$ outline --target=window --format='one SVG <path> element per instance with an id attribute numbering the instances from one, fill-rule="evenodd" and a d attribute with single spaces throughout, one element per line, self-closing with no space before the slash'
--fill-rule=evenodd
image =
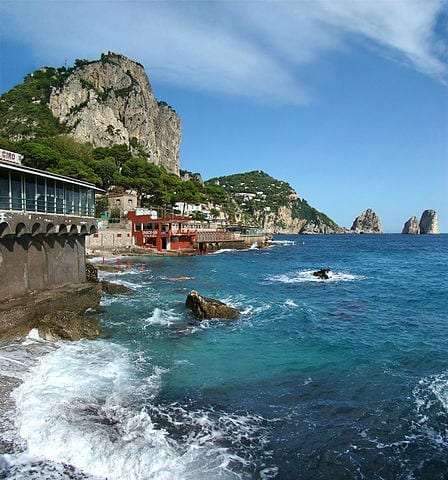
<path id="1" fill-rule="evenodd" d="M 26 205 L 26 211 L 36 211 L 36 178 L 27 176 L 26 178 L 25 176 L 25 185 Z"/>
<path id="2" fill-rule="evenodd" d="M 36 187 L 37 187 L 36 191 L 37 195 L 36 194 L 37 204 L 37 211 L 40 212 L 45 212 L 45 178 L 38 178 L 37 180 Z"/>
<path id="3" fill-rule="evenodd" d="M 56 213 L 59 214 L 63 214 L 64 212 L 64 188 L 62 183 L 58 182 L 56 184 Z"/>
<path id="4" fill-rule="evenodd" d="M 49 213 L 54 213 L 55 211 L 55 184 L 53 180 L 47 179 L 46 192 L 46 200 L 47 206 L 46 206 L 48 214 Z"/>
<path id="5" fill-rule="evenodd" d="M 64 191 L 65 209 L 65 213 L 68 214 L 72 214 L 73 212 L 73 199 L 74 201 L 73 189 L 72 185 L 66 185 Z"/>
<path id="6" fill-rule="evenodd" d="M 23 209 L 23 203 L 22 199 L 23 197 L 22 182 L 22 178 L 19 174 L 11 172 L 11 197 L 12 209 L 22 211 Z"/>
<path id="7" fill-rule="evenodd" d="M 9 173 L 5 170 L 1 170 L 0 173 L 0 209 L 5 210 L 10 210 L 10 202 L 9 179 Z"/>
<path id="8" fill-rule="evenodd" d="M 89 216 L 93 216 L 94 214 L 94 191 L 91 189 L 90 188 L 87 192 L 87 215 Z"/>
<path id="9" fill-rule="evenodd" d="M 80 213 L 83 217 L 84 216 L 88 215 L 87 208 L 87 190 L 83 188 L 80 188 L 81 205 L 81 209 Z"/>
<path id="10" fill-rule="evenodd" d="M 75 215 L 79 215 L 80 213 L 80 196 L 79 187 L 77 186 L 73 186 L 73 197 L 74 205 L 73 212 Z"/>

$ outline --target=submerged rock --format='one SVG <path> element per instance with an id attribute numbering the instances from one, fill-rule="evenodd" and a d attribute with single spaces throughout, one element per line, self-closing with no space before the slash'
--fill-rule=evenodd
<path id="1" fill-rule="evenodd" d="M 113 295 L 132 294 L 133 290 L 123 285 L 103 280 L 101 283 L 102 288 L 102 292 L 105 293 Z"/>
<path id="2" fill-rule="evenodd" d="M 405 223 L 401 233 L 404 234 L 418 234 L 420 233 L 420 229 L 418 220 L 416 216 L 413 216 Z"/>
<path id="3" fill-rule="evenodd" d="M 323 280 L 330 279 L 330 278 L 329 274 L 331 270 L 329 269 L 323 269 L 313 272 L 313 276 L 315 276 L 321 279 L 325 279 Z"/>
<path id="4" fill-rule="evenodd" d="M 196 318 L 200 320 L 215 318 L 222 319 L 233 319 L 240 315 L 240 313 L 237 309 L 233 308 L 218 300 L 202 296 L 197 291 L 193 290 L 188 294 L 186 301 L 186 307 L 191 309 Z"/>

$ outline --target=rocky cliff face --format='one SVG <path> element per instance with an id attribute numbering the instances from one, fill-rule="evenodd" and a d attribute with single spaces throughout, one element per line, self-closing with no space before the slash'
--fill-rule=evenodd
<path id="1" fill-rule="evenodd" d="M 326 215 L 312 207 L 305 199 L 301 199 L 289 183 L 274 178 L 262 171 L 255 171 L 214 178 L 207 181 L 207 184 L 220 185 L 228 194 L 234 203 L 236 221 L 247 224 L 255 225 L 262 228 L 269 233 L 291 234 L 338 233 L 344 232 L 337 224 Z"/>
<path id="2" fill-rule="evenodd" d="M 252 214 L 257 224 L 267 232 L 275 234 L 329 234 L 340 233 L 344 230 L 327 218 L 327 222 L 316 213 L 311 220 L 298 216 L 294 205 L 284 205 L 273 211 L 267 212 L 260 210 L 254 210 Z M 244 219 L 250 223 L 250 219 Z"/>
<path id="3" fill-rule="evenodd" d="M 377 214 L 370 209 L 365 210 L 362 214 L 355 219 L 351 228 L 354 233 L 377 234 L 383 234 L 380 217 L 376 215 Z"/>
<path id="4" fill-rule="evenodd" d="M 80 65 L 67 77 L 61 87 L 54 88 L 50 96 L 49 106 L 54 116 L 68 127 L 69 135 L 82 142 L 89 142 L 95 147 L 109 147 L 116 144 L 127 144 L 136 155 L 146 154 L 149 161 L 159 166 L 164 166 L 168 171 L 179 174 L 179 156 L 181 136 L 181 126 L 179 117 L 174 110 L 165 103 L 156 100 L 144 68 L 139 64 L 121 55 L 110 53 L 102 56 L 101 60 Z"/>
<path id="5" fill-rule="evenodd" d="M 420 233 L 420 229 L 418 220 L 416 216 L 413 216 L 405 223 L 401 233 L 404 234 L 418 234 Z"/>
<path id="6" fill-rule="evenodd" d="M 422 215 L 420 221 L 419 225 L 421 234 L 438 234 L 440 233 L 439 229 L 437 213 L 433 210 L 425 210 Z"/>

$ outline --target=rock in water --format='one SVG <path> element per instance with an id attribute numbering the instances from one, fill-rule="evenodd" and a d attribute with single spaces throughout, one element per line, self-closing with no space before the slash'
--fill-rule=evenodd
<path id="1" fill-rule="evenodd" d="M 375 234 L 380 234 L 384 233 L 382 229 L 380 217 L 374 212 L 369 208 L 354 220 L 351 230 L 356 233 Z"/>
<path id="2" fill-rule="evenodd" d="M 330 273 L 330 269 L 321 269 L 321 270 L 313 272 L 313 276 L 315 276 L 321 279 L 323 279 L 325 280 L 330 278 L 329 273 Z"/>
<path id="3" fill-rule="evenodd" d="M 65 311 L 57 311 L 53 313 L 45 315 L 41 320 L 38 326 L 39 336 L 49 341 L 67 340 L 76 341 L 82 338 L 86 338 L 90 339 L 98 337 L 101 333 L 101 328 L 99 322 L 91 317 L 87 317 L 75 312 Z"/>
<path id="4" fill-rule="evenodd" d="M 98 270 L 94 265 L 87 261 L 86 266 L 86 278 L 87 282 L 98 283 L 99 281 L 98 274 Z"/>
<path id="5" fill-rule="evenodd" d="M 188 295 L 186 301 L 186 307 L 191 309 L 196 318 L 200 320 L 215 318 L 222 319 L 233 319 L 240 315 L 240 312 L 234 308 L 229 306 L 218 300 L 210 298 L 204 297 L 194 290 L 192 290 Z"/>
<path id="6" fill-rule="evenodd" d="M 103 280 L 101 283 L 102 288 L 102 292 L 105 293 L 113 295 L 132 294 L 133 290 L 123 285 Z"/>
<path id="7" fill-rule="evenodd" d="M 405 223 L 401 233 L 404 234 L 418 234 L 420 233 L 420 229 L 418 220 L 416 216 L 413 216 Z"/>
<path id="8" fill-rule="evenodd" d="M 425 210 L 422 215 L 420 221 L 420 234 L 438 234 L 440 233 L 439 229 L 437 213 L 433 210 Z"/>

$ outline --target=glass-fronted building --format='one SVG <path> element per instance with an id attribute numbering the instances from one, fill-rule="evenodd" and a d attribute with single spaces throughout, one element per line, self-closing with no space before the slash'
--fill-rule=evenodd
<path id="1" fill-rule="evenodd" d="M 60 175 L 50 173 L 24 166 L 17 162 L 6 161 L 0 158 L 0 211 L 12 211 L 90 217 L 94 217 L 95 191 L 102 191 L 92 184 Z"/>

